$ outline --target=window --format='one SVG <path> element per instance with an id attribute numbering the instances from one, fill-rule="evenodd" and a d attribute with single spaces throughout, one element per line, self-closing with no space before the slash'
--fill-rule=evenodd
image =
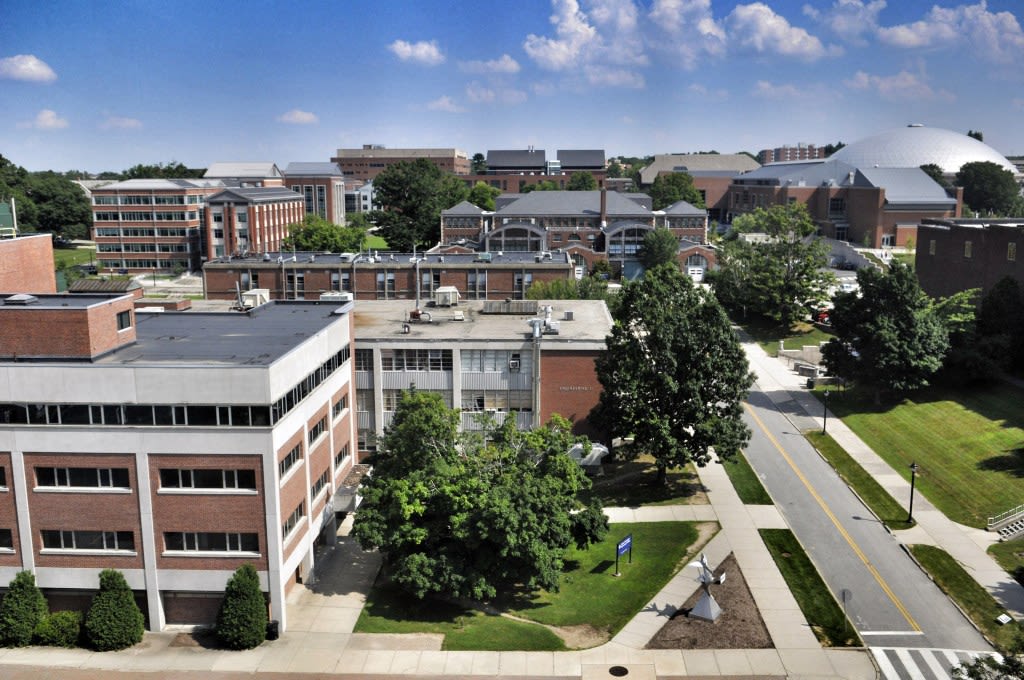
<path id="1" fill-rule="evenodd" d="M 285 521 L 282 526 L 282 538 L 286 537 L 296 528 L 300 521 L 304 516 L 304 501 L 302 501 Z"/>
<path id="2" fill-rule="evenodd" d="M 399 372 L 412 371 L 430 372 L 439 371 L 452 371 L 452 350 L 383 349 L 381 353 L 382 370 Z"/>
<path id="3" fill-rule="evenodd" d="M 259 550 L 258 539 L 258 534 L 254 533 L 216 532 L 164 532 L 165 550 L 169 552 L 210 552 L 229 553 L 240 552 L 258 554 Z"/>
<path id="4" fill-rule="evenodd" d="M 79 531 L 57 530 L 42 530 L 41 535 L 44 550 L 115 551 L 123 552 L 134 551 L 134 536 L 132 531 Z"/>
<path id="5" fill-rule="evenodd" d="M 972 241 L 964 241 L 964 258 L 972 258 Z"/>
<path id="6" fill-rule="evenodd" d="M 89 488 L 129 488 L 129 477 L 127 468 L 75 468 L 53 467 L 36 467 L 36 479 L 38 487 Z"/>
<path id="7" fill-rule="evenodd" d="M 348 394 L 343 394 L 339 400 L 335 402 L 332 408 L 332 417 L 337 418 L 342 412 L 348 408 Z"/>
<path id="8" fill-rule="evenodd" d="M 1007 247 L 1007 260 L 1011 262 L 1016 260 L 1016 242 L 1008 242 Z"/>
<path id="9" fill-rule="evenodd" d="M 0 488 L 7 488 L 6 471 L 6 467 L 0 467 Z"/>
<path id="10" fill-rule="evenodd" d="M 373 371 L 373 354 L 371 349 L 356 349 L 355 354 L 355 371 Z"/>
<path id="11" fill-rule="evenodd" d="M 162 489 L 231 489 L 256 490 L 255 470 L 211 469 L 160 469 L 160 481 Z"/>
<path id="12" fill-rule="evenodd" d="M 311 444 L 324 434 L 326 430 L 327 420 L 325 416 L 319 420 L 308 432 L 308 443 Z"/>
<path id="13" fill-rule="evenodd" d="M 335 468 L 341 467 L 348 459 L 350 454 L 349 449 L 349 444 L 347 443 L 336 453 L 334 460 L 334 464 Z"/>
<path id="14" fill-rule="evenodd" d="M 933 238 L 929 242 L 929 255 L 935 255 L 936 253 L 936 242 Z"/>
<path id="15" fill-rule="evenodd" d="M 281 478 L 284 478 L 287 472 L 295 466 L 301 459 L 301 444 L 297 444 L 279 463 L 279 474 Z"/>
<path id="16" fill-rule="evenodd" d="M 12 529 L 0 529 L 0 551 L 5 552 L 9 551 L 14 552 Z"/>
<path id="17" fill-rule="evenodd" d="M 125 330 L 132 326 L 131 311 L 128 310 L 117 313 L 117 327 L 118 331 Z"/>
<path id="18" fill-rule="evenodd" d="M 311 498 L 315 499 L 326 486 L 329 478 L 329 470 L 325 470 L 319 478 L 314 483 L 311 487 Z"/>

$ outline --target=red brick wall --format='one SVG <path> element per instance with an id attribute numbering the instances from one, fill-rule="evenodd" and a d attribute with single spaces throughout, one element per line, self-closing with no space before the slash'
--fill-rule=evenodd
<path id="1" fill-rule="evenodd" d="M 559 351 L 544 349 L 541 356 L 541 414 L 542 422 L 546 422 L 554 412 L 574 422 L 574 432 L 596 438 L 603 435 L 600 429 L 588 420 L 591 409 L 597 404 L 601 391 L 601 386 L 597 378 L 595 364 L 596 353 L 592 351 Z"/>
<path id="2" fill-rule="evenodd" d="M 47 234 L 35 236 L 26 236 L 13 239 L 0 240 L 0 293 L 56 293 L 56 281 L 52 243 L 52 238 Z"/>
<path id="3" fill-rule="evenodd" d="M 280 489 L 280 515 L 277 519 L 275 530 L 280 531 L 285 519 L 290 516 L 300 502 L 304 502 L 308 491 L 304 458 L 288 472 L 289 476 L 285 484 Z M 302 451 L 306 451 L 305 433 L 300 429 L 277 451 L 277 461 L 281 461 L 298 442 L 302 447 Z M 288 543 L 283 552 L 282 561 L 286 561 L 300 542 L 302 537 L 307 531 L 305 521 L 300 521 L 300 527 L 292 532 L 295 537 Z M 305 517 L 309 517 L 309 508 L 305 507 Z"/>
<path id="4" fill-rule="evenodd" d="M 133 309 L 133 300 L 129 296 L 87 309 L 49 309 L 30 306 L 23 307 L 7 306 L 0 308 L 0 353 L 5 355 L 91 357 L 135 341 L 136 337 L 134 322 L 131 328 L 118 332 L 116 315 L 120 312 Z"/>
<path id="5" fill-rule="evenodd" d="M 4 471 L 7 491 L 0 491 L 0 528 L 11 530 L 15 554 L 0 554 L 0 566 L 22 566 L 21 549 L 19 543 L 19 535 L 17 523 L 17 512 L 14 494 L 11 490 L 13 481 L 12 476 L 12 470 L 9 452 L 0 452 L 0 466 Z"/>

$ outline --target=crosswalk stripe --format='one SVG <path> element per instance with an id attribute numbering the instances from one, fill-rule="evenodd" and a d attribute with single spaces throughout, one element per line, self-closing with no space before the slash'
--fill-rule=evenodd
<path id="1" fill-rule="evenodd" d="M 1000 655 L 974 651 L 930 648 L 871 647 L 870 650 L 879 668 L 879 677 L 885 680 L 947 680 L 952 678 L 952 669 L 982 656 L 993 656 L 1000 660 Z"/>
<path id="2" fill-rule="evenodd" d="M 916 661 L 913 657 L 908 649 L 898 648 L 894 650 L 896 655 L 903 667 L 907 676 L 914 680 L 929 680 L 918 670 Z"/>
<path id="3" fill-rule="evenodd" d="M 893 680 L 899 680 L 899 676 L 895 668 L 890 661 L 885 649 L 873 648 L 871 650 L 879 667 L 881 673 L 881 677 Z"/>
<path id="4" fill-rule="evenodd" d="M 941 650 L 931 650 L 927 652 L 922 652 L 925 662 L 937 678 L 946 678 L 951 676 L 952 663 L 947 662 L 944 667 L 939 662 L 939 655 L 945 656 Z"/>

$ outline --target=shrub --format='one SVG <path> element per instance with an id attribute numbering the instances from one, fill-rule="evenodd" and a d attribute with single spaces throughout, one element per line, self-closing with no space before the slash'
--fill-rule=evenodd
<path id="1" fill-rule="evenodd" d="M 83 613 L 76 611 L 59 611 L 48 615 L 41 620 L 35 631 L 35 637 L 38 644 L 49 646 L 70 648 L 77 646 L 81 637 L 81 630 L 83 619 Z"/>
<path id="2" fill-rule="evenodd" d="M 268 620 L 266 601 L 260 587 L 258 574 L 252 564 L 245 564 L 238 568 L 227 584 L 224 597 L 216 620 L 216 632 L 218 639 L 223 646 L 230 649 L 248 649 L 258 646 L 266 639 Z"/>
<path id="3" fill-rule="evenodd" d="M 142 641 L 144 629 L 144 617 L 135 602 L 133 594 L 121 572 L 111 569 L 105 569 L 99 575 L 100 587 L 99 592 L 95 595 L 85 620 L 86 637 L 91 645 L 99 651 L 109 651 L 127 648 Z"/>
<path id="4" fill-rule="evenodd" d="M 39 623 L 48 613 L 47 603 L 42 593 L 36 585 L 33 574 L 27 571 L 20 571 L 10 583 L 8 591 L 0 604 L 0 642 L 6 646 L 25 646 L 31 643 L 34 630 Z"/>

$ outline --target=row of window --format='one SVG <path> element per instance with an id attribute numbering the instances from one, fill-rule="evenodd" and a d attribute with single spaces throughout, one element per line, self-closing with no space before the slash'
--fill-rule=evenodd
<path id="1" fill-rule="evenodd" d="M 49 530 L 41 530 L 41 537 L 43 550 L 78 551 L 135 552 L 134 533 L 129 531 Z M 226 553 L 236 552 L 259 554 L 258 533 L 220 532 L 165 532 L 164 537 L 165 550 L 169 552 L 203 552 Z M 0 529 L 0 550 L 14 551 L 13 538 L 11 529 Z"/>
<path id="2" fill-rule="evenodd" d="M 94 205 L 186 205 L 186 200 L 189 205 L 201 204 L 203 197 L 198 195 L 114 195 L 94 195 L 93 200 Z"/>
<path id="3" fill-rule="evenodd" d="M 160 483 L 162 489 L 219 489 L 256 490 L 256 477 L 255 470 L 249 469 L 159 469 Z"/>
<path id="4" fill-rule="evenodd" d="M 271 420 L 275 423 L 291 410 L 319 385 L 349 360 L 350 356 L 350 346 L 346 345 L 343 349 L 329 359 L 298 383 L 271 407 Z"/>
<path id="5" fill-rule="evenodd" d="M 1008 242 L 1007 245 L 1006 257 L 1007 261 L 1016 262 L 1016 242 Z M 973 242 L 968 240 L 964 242 L 963 258 L 973 258 Z M 929 241 L 929 255 L 936 255 L 936 241 L 933 239 Z"/>
<path id="6" fill-rule="evenodd" d="M 94 230 L 97 237 L 145 237 L 168 238 L 178 238 L 188 236 L 195 231 L 185 227 L 163 227 L 159 228 L 137 227 L 99 227 Z"/>
<path id="7" fill-rule="evenodd" d="M 440 371 L 451 371 L 453 366 L 452 350 L 402 349 L 381 349 L 381 355 L 382 371 L 423 371 L 427 372 Z"/>
<path id="8" fill-rule="evenodd" d="M 149 259 L 145 258 L 137 259 L 134 258 L 130 259 L 104 259 L 98 260 L 99 267 L 103 269 L 125 269 L 130 268 L 141 269 L 172 270 L 176 268 L 187 269 L 190 265 L 188 260 L 175 258 L 159 259 Z"/>
<path id="9" fill-rule="evenodd" d="M 35 467 L 37 487 L 114 488 L 130 488 L 128 468 L 91 468 L 69 467 Z"/>
<path id="10" fill-rule="evenodd" d="M 296 445 L 293 449 L 289 451 L 283 459 L 279 461 L 279 477 L 283 479 L 289 470 L 293 468 L 302 459 L 301 443 Z"/>
<path id="11" fill-rule="evenodd" d="M 325 470 L 319 478 L 313 484 L 310 489 L 310 497 L 315 500 L 319 494 L 327 485 L 330 474 L 330 470 Z"/>
<path id="12" fill-rule="evenodd" d="M 308 439 L 307 440 L 310 445 L 326 432 L 327 426 L 327 418 L 323 417 L 311 428 L 309 430 L 307 434 Z"/>
<path id="13" fill-rule="evenodd" d="M 189 248 L 188 244 L 175 243 L 169 244 L 137 243 L 97 243 L 97 253 L 114 253 L 118 252 L 133 253 L 147 253 L 160 252 L 164 253 L 183 252 L 189 252 Z"/>
<path id="14" fill-rule="evenodd" d="M 120 211 L 96 211 L 94 215 L 94 221 L 98 222 L 109 221 L 139 222 L 162 221 L 198 221 L 198 211 L 192 211 Z"/>
<path id="15" fill-rule="evenodd" d="M 192 469 L 162 468 L 159 472 L 161 489 L 223 489 L 256 490 L 256 472 L 251 469 Z M 129 469 L 125 468 L 46 467 L 35 467 L 36 487 L 57 488 L 109 488 L 130 489 Z M 6 468 L 0 468 L 0 486 L 6 487 Z"/>
<path id="16" fill-rule="evenodd" d="M 289 516 L 282 525 L 282 539 L 285 539 L 291 532 L 299 524 L 300 520 L 304 517 L 305 501 L 301 501 L 294 511 Z"/>
<path id="17" fill-rule="evenodd" d="M 348 394 L 344 393 L 332 406 L 332 418 L 337 418 L 344 410 L 348 408 Z"/>

